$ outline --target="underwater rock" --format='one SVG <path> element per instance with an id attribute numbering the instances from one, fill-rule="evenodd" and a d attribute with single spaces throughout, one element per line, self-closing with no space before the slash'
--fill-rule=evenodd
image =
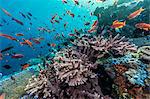
<path id="1" fill-rule="evenodd" d="M 15 81 L 10 78 L 8 78 L 8 77 L 0 81 L 1 86 L 0 87 L 0 92 L 2 92 L 6 93 L 6 99 L 19 99 L 21 95 L 23 95 L 25 92 L 25 90 L 24 90 L 28 82 L 28 79 L 33 75 L 28 71 L 23 71 L 19 73 L 18 73 L 12 76 L 15 78 Z"/>
<path id="2" fill-rule="evenodd" d="M 31 65 L 36 65 L 40 63 L 42 63 L 43 60 L 40 58 L 36 58 L 34 59 L 30 59 L 27 63 Z"/>

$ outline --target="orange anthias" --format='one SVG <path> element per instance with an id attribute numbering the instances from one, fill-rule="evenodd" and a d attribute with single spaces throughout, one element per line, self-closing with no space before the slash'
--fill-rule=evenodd
<path id="1" fill-rule="evenodd" d="M 17 41 L 17 39 L 9 35 L 0 33 L 0 36 L 4 37 L 8 39 Z"/>
<path id="2" fill-rule="evenodd" d="M 132 13 L 128 16 L 128 19 L 132 19 L 140 15 L 142 11 L 143 13 L 144 9 L 142 8 L 140 8 L 140 9 Z"/>
<path id="3" fill-rule="evenodd" d="M 126 25 L 126 21 L 122 22 L 120 22 L 117 20 L 115 20 L 112 25 L 111 27 L 117 29 L 124 27 Z"/>
<path id="4" fill-rule="evenodd" d="M 144 23 L 138 23 L 134 26 L 137 28 L 142 29 L 148 31 L 150 30 L 150 24 Z"/>
<path id="5" fill-rule="evenodd" d="M 31 41 L 23 39 L 26 44 L 27 42 L 27 46 L 28 45 L 31 47 L 33 47 L 33 45 Z"/>
<path id="6" fill-rule="evenodd" d="M 24 64 L 22 67 L 23 70 L 29 67 L 31 65 L 29 64 Z"/>

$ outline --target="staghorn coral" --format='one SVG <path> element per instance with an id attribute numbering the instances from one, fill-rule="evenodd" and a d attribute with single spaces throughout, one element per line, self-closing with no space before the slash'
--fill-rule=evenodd
<path id="1" fill-rule="evenodd" d="M 25 89 L 26 93 L 29 94 L 30 97 L 34 96 L 35 97 L 40 98 L 38 99 L 49 98 L 56 99 L 55 96 L 56 95 L 58 90 L 59 90 L 57 86 L 58 83 L 54 83 L 56 84 L 50 82 L 50 81 L 46 75 L 46 73 L 47 73 L 45 69 L 44 71 L 42 70 L 39 75 L 38 77 L 33 76 L 30 80 L 29 78 L 29 82 Z"/>
<path id="2" fill-rule="evenodd" d="M 103 95 L 103 94 L 99 85 L 98 78 L 94 72 L 92 70 L 94 69 L 92 68 L 98 65 L 93 63 L 89 61 L 88 57 L 84 54 L 82 54 L 76 51 L 72 48 L 68 48 L 70 49 L 65 49 L 58 52 L 56 54 L 51 64 L 48 65 L 46 70 L 42 70 L 38 76 L 37 77 L 33 77 L 30 81 L 29 79 L 29 84 L 27 85 L 25 91 L 26 89 L 27 94 L 29 94 L 31 98 L 35 97 L 39 99 L 44 99 L 42 98 L 51 99 L 98 99 L 102 98 L 107 99 L 111 99 L 111 97 Z"/>
<path id="3" fill-rule="evenodd" d="M 108 39 L 104 39 L 103 37 L 95 37 L 90 40 L 90 42 L 92 45 L 93 49 L 100 51 L 103 51 L 107 53 L 111 53 L 117 55 L 125 55 L 126 52 L 131 51 L 136 51 L 136 49 L 135 45 L 131 44 L 126 40 L 125 41 L 125 37 L 124 36 L 120 38 L 118 33 L 115 37 L 111 37 L 113 36 L 111 34 Z"/>
<path id="4" fill-rule="evenodd" d="M 99 55 L 96 55 L 101 58 L 102 56 L 103 58 L 106 53 L 109 54 L 111 53 L 113 55 L 124 55 L 129 51 L 136 51 L 137 49 L 135 45 L 133 44 L 129 44 L 131 43 L 127 40 L 126 40 L 124 36 L 120 38 L 120 35 L 118 34 L 114 37 L 113 38 L 111 34 L 108 39 L 106 39 L 102 36 L 93 36 L 92 38 L 87 36 L 83 37 L 79 37 L 78 39 L 73 42 L 72 43 L 77 46 L 81 47 L 82 46 L 94 49 L 94 50 L 99 51 Z"/>
<path id="5" fill-rule="evenodd" d="M 88 77 L 92 78 L 96 76 L 91 70 L 91 68 L 95 66 L 95 64 L 92 64 L 89 60 L 88 62 L 88 58 L 87 55 L 83 54 L 80 53 L 72 49 L 68 49 L 64 50 L 56 54 L 56 57 L 53 59 L 55 60 L 54 64 L 53 64 L 57 72 L 56 71 L 56 75 L 58 75 L 58 79 L 62 80 L 63 81 L 64 81 L 70 85 L 68 86 L 75 86 L 83 84 L 88 80 Z M 60 60 L 59 62 L 57 61 Z"/>

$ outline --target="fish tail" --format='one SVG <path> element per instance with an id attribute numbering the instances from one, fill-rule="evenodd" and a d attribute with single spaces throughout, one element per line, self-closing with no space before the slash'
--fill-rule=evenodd
<path id="1" fill-rule="evenodd" d="M 124 21 L 123 25 L 125 26 L 126 25 L 126 21 Z"/>

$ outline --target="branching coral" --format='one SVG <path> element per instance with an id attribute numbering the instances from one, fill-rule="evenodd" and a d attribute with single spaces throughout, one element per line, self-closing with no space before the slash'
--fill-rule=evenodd
<path id="1" fill-rule="evenodd" d="M 78 38 L 73 42 L 72 42 L 75 46 L 63 49 L 58 52 L 56 52 L 55 57 L 51 60 L 51 64 L 47 64 L 47 69 L 41 72 L 37 78 L 33 77 L 32 79 L 27 86 L 26 90 L 29 95 L 36 97 L 36 95 L 39 99 L 44 98 L 59 99 L 61 96 L 61 99 L 100 99 L 102 98 L 111 99 L 110 94 L 107 97 L 107 93 L 103 95 L 104 87 L 101 92 L 101 87 L 103 87 L 101 83 L 103 77 L 101 76 L 107 76 L 98 70 L 98 66 L 103 66 L 107 72 L 106 74 L 108 73 L 113 74 L 112 79 L 115 79 L 113 83 L 118 86 L 119 92 L 122 96 L 125 93 L 129 93 L 129 91 L 131 96 L 134 92 L 134 91 L 130 90 L 130 88 L 135 89 L 133 85 L 144 86 L 144 81 L 147 77 L 147 72 L 145 71 L 146 65 L 143 65 L 140 61 L 139 63 L 140 60 L 133 58 L 131 54 L 125 55 L 128 52 L 132 51 L 136 51 L 136 46 L 132 44 L 131 44 L 123 37 L 120 38 L 119 34 L 114 37 L 111 36 L 107 39 L 101 36 L 96 37 L 96 36 L 91 37 L 93 36 L 84 35 L 80 37 L 76 37 Z M 112 61 L 107 61 L 104 63 L 100 65 L 95 61 L 98 59 L 106 58 L 107 54 L 109 56 L 113 56 L 117 55 L 121 56 L 123 55 L 126 57 L 118 57 L 120 58 L 110 57 Z M 135 70 L 131 74 L 130 70 Z M 109 87 L 110 89 L 113 87 Z"/>
<path id="2" fill-rule="evenodd" d="M 29 78 L 29 82 L 25 89 L 26 91 L 29 95 L 29 96 L 33 96 L 39 98 L 50 98 L 55 99 L 54 97 L 57 93 L 58 89 L 59 90 L 57 86 L 58 83 L 52 84 L 48 78 L 45 73 L 46 73 L 46 69 L 45 71 L 41 71 L 38 77 L 33 76 L 30 80 Z"/>
<path id="3" fill-rule="evenodd" d="M 29 82 L 25 89 L 28 94 L 34 97 L 38 97 L 39 99 L 43 98 L 52 99 L 96 99 L 105 98 L 112 99 L 108 96 L 104 96 L 98 83 L 98 78 L 96 75 L 92 70 L 96 65 L 89 61 L 88 57 L 84 54 L 82 54 L 76 51 L 72 48 L 68 49 L 65 49 L 56 53 L 56 55 L 53 60 L 53 63 L 48 66 L 47 70 L 41 71 L 41 72 L 37 78 L 33 77 Z"/>
<path id="4" fill-rule="evenodd" d="M 91 48 L 90 47 L 97 51 L 99 51 L 103 53 L 101 54 L 100 52 L 99 56 L 103 57 L 104 55 L 104 54 L 108 53 L 112 53 L 114 55 L 124 55 L 127 53 L 125 52 L 131 51 L 135 51 L 137 50 L 135 45 L 134 44 L 130 44 L 130 42 L 123 37 L 120 38 L 119 34 L 118 34 L 114 37 L 113 38 L 111 34 L 110 37 L 107 39 L 106 39 L 102 36 L 95 36 L 91 38 L 88 37 L 88 36 L 80 38 L 79 38 L 72 43 L 75 44 L 77 46 L 83 46 L 87 47 Z"/>
<path id="5" fill-rule="evenodd" d="M 88 62 L 88 57 L 84 54 L 82 54 L 74 50 L 70 49 L 66 50 L 65 50 L 56 54 L 55 61 L 54 65 L 56 70 L 57 70 L 56 74 L 57 74 L 59 79 L 63 81 L 64 81 L 70 85 L 68 86 L 75 86 L 83 84 L 88 80 L 88 77 L 92 78 L 96 76 L 91 70 L 92 66 L 93 68 L 95 64 L 92 64 L 89 60 Z M 57 61 L 60 60 L 59 62 Z"/>
<path id="6" fill-rule="evenodd" d="M 140 54 L 140 58 L 150 64 L 150 46 L 143 46 L 138 49 L 138 53 Z"/>
<path id="7" fill-rule="evenodd" d="M 90 43 L 93 43 L 93 46 L 91 46 L 95 49 L 99 50 L 100 51 L 104 51 L 108 53 L 109 52 L 115 51 L 113 52 L 116 52 L 112 54 L 126 55 L 124 54 L 128 51 L 136 51 L 136 49 L 135 45 L 129 43 L 125 38 L 126 37 L 121 37 L 120 39 L 119 34 L 118 34 L 114 37 L 112 37 L 112 34 L 108 39 L 104 39 L 103 37 L 96 38 L 98 39 L 94 41 L 94 40 Z"/>

